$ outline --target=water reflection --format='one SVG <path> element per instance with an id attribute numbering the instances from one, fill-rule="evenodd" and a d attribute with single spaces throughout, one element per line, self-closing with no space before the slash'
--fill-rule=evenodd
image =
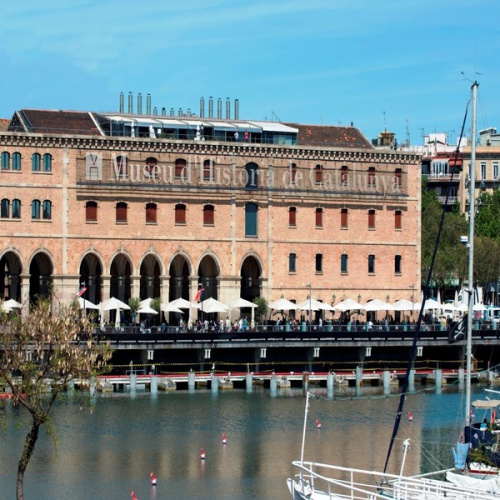
<path id="1" fill-rule="evenodd" d="M 26 498 L 128 499 L 133 488 L 140 500 L 174 498 L 288 499 L 285 480 L 292 473 L 291 460 L 300 458 L 300 451 L 305 399 L 301 390 L 285 389 L 272 396 L 268 390 L 259 389 L 251 393 L 238 390 L 215 393 L 208 391 L 160 393 L 156 398 L 138 390 L 133 398 L 127 393 L 97 394 L 93 413 L 77 401 L 65 400 L 57 404 L 54 415 L 58 439 L 57 447 L 45 433 L 40 438 L 26 476 Z M 384 397 L 377 388 L 363 388 L 360 399 L 354 398 L 354 390 L 336 391 L 335 398 L 329 398 L 326 389 L 310 388 L 319 396 L 311 399 L 305 457 L 323 462 L 371 468 L 383 468 L 399 397 Z M 403 440 L 408 437 L 412 440 L 405 471 L 413 473 L 436 468 L 435 454 L 443 467 L 451 465 L 450 448 L 455 441 L 461 424 L 460 393 L 445 389 L 442 395 L 424 392 L 408 396 L 405 408 L 413 413 L 413 422 L 403 419 L 391 462 L 391 472 L 399 472 Z M 23 412 L 7 403 L 2 410 L 8 415 L 9 425 L 2 448 L 0 478 L 0 491 L 7 492 L 6 498 L 14 498 L 16 469 L 25 433 L 17 424 L 28 421 Z M 149 474 L 153 470 L 158 478 L 157 488 L 151 487 Z M 206 450 L 206 461 L 200 460 L 200 448 Z M 227 445 L 222 445 L 222 432 L 227 434 Z M 316 430 L 315 421 L 319 417 L 322 429 Z"/>

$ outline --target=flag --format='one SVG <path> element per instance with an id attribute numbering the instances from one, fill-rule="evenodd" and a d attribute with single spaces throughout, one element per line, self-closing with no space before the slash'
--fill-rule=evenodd
<path id="1" fill-rule="evenodd" d="M 203 300 L 204 292 L 204 288 L 200 288 L 197 293 L 195 297 L 195 302 L 198 302 Z"/>
<path id="2" fill-rule="evenodd" d="M 82 287 L 78 293 L 77 292 L 77 297 L 82 297 L 85 292 L 87 291 L 87 287 Z"/>

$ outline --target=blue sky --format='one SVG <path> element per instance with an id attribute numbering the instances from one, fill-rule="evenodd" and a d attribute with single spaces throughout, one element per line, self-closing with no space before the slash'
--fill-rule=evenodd
<path id="1" fill-rule="evenodd" d="M 494 126 L 500 131 L 500 2 L 496 0 L 308 0 L 192 0 L 188 2 L 152 2 L 92 0 L 27 0 L 0 3 L 0 58 L 3 76 L 0 80 L 0 117 L 10 118 L 16 109 L 29 108 L 118 111 L 120 91 L 137 96 L 151 94 L 153 106 L 187 110 L 199 113 L 200 97 L 222 98 L 225 117 L 225 98 L 239 99 L 240 118 L 316 124 L 349 125 L 352 121 L 369 139 L 385 128 L 396 133 L 400 143 L 409 135 L 412 144 L 422 144 L 422 133 L 445 132 L 458 136 L 471 86 L 463 76 L 479 80 L 478 129 Z"/>

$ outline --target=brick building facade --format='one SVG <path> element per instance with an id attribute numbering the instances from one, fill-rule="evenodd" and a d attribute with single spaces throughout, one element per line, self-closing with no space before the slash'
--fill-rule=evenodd
<path id="1" fill-rule="evenodd" d="M 205 294 L 226 303 L 241 296 L 250 300 L 259 295 L 271 301 L 283 296 L 301 303 L 308 296 L 332 304 L 348 297 L 365 302 L 376 297 L 383 300 L 416 299 L 420 284 L 420 156 L 412 153 L 373 148 L 356 128 L 216 120 L 201 122 L 195 118 L 145 117 L 127 128 L 122 124 L 137 117 L 77 112 L 22 110 L 15 113 L 7 132 L 0 132 L 0 200 L 0 296 L 25 302 L 37 294 L 45 294 L 50 282 L 62 302 L 71 300 L 84 282 L 87 288 L 86 299 L 97 303 L 111 296 L 127 301 L 130 297 L 161 297 L 163 303 L 181 296 L 192 301 L 200 283 L 205 289 Z"/>

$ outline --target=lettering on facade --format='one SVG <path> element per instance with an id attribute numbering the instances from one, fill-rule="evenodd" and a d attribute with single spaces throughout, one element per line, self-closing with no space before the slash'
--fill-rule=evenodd
<path id="1" fill-rule="evenodd" d="M 170 185 L 191 185 L 233 188 L 256 189 L 272 189 L 330 191 L 345 191 L 352 192 L 401 194 L 402 190 L 401 173 L 397 174 L 386 171 L 376 171 L 373 167 L 370 172 L 365 168 L 352 166 L 347 172 L 339 169 L 326 169 L 320 172 L 312 168 L 298 169 L 290 167 L 278 168 L 271 164 L 266 168 L 260 168 L 252 161 L 246 162 L 244 158 L 237 157 L 241 164 L 237 167 L 233 160 L 232 164 L 222 165 L 213 160 L 206 160 L 202 164 L 196 155 L 193 159 L 188 158 L 185 164 L 173 165 L 150 163 L 134 163 L 128 160 L 125 154 L 111 154 L 111 166 L 104 175 L 109 179 L 103 179 L 103 158 L 101 153 L 89 153 L 86 157 L 86 172 L 85 179 L 89 181 L 98 181 L 105 180 L 111 183 L 128 183 Z"/>

